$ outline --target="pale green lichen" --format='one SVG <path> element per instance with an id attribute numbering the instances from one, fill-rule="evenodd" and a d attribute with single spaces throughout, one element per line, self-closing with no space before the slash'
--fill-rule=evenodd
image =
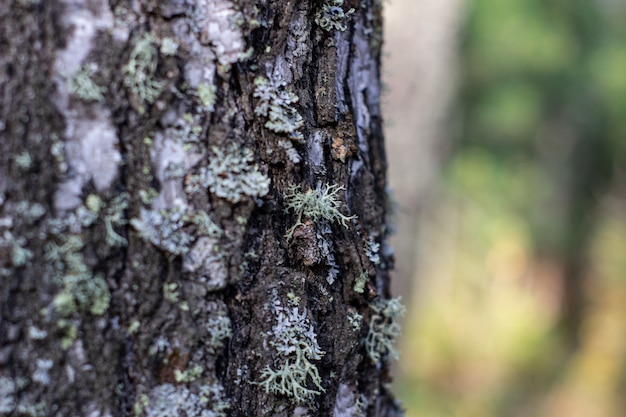
<path id="1" fill-rule="evenodd" d="M 379 255 L 380 244 L 375 241 L 373 237 L 369 237 L 366 243 L 365 248 L 365 252 L 369 260 L 376 265 L 380 264 L 380 253 Z"/>
<path id="2" fill-rule="evenodd" d="M 216 97 L 217 88 L 215 85 L 211 85 L 206 83 L 200 83 L 197 88 L 197 95 L 199 100 L 203 107 L 207 111 L 213 111 L 217 96 Z"/>
<path id="3" fill-rule="evenodd" d="M 354 283 L 353 290 L 361 295 L 363 293 L 365 288 L 365 284 L 369 281 L 369 274 L 366 272 L 361 272 L 361 273 L 357 278 Z"/>
<path id="4" fill-rule="evenodd" d="M 241 149 L 238 145 L 232 144 L 224 151 L 216 147 L 212 148 L 213 154 L 207 167 L 202 167 L 199 173 L 190 176 L 185 188 L 188 193 L 198 192 L 203 188 L 208 188 L 212 193 L 233 203 L 237 203 L 246 197 L 263 197 L 269 192 L 270 179 L 259 170 L 259 166 L 254 163 L 254 152 L 248 148 Z"/>
<path id="5" fill-rule="evenodd" d="M 294 232 L 297 227 L 303 225 L 303 219 L 308 219 L 315 222 L 322 218 L 332 223 L 333 222 L 341 223 L 344 227 L 348 227 L 347 222 L 351 220 L 356 219 L 356 215 L 348 216 L 341 213 L 340 208 L 340 202 L 337 193 L 345 188 L 338 185 L 323 185 L 319 184 L 315 189 L 310 189 L 302 193 L 299 186 L 291 186 L 285 196 L 285 203 L 287 211 L 293 211 L 297 216 L 297 221 L 287 232 L 286 236 L 289 241 L 293 237 Z"/>
<path id="6" fill-rule="evenodd" d="M 188 382 L 192 382 L 196 380 L 201 376 L 204 371 L 204 369 L 201 365 L 197 364 L 191 364 L 188 368 L 183 371 L 176 369 L 174 372 L 174 376 L 177 383 Z"/>
<path id="7" fill-rule="evenodd" d="M 49 242 L 44 246 L 45 252 L 44 259 L 52 264 L 56 270 L 55 277 L 61 282 L 62 290 L 54 297 L 54 305 L 60 314 L 67 316 L 79 311 L 88 311 L 95 315 L 102 315 L 108 308 L 110 301 L 110 294 L 108 286 L 102 274 L 93 275 L 92 271 L 86 264 L 82 253 L 84 242 L 79 235 L 60 235 L 60 245 L 55 242 Z"/>
<path id="8" fill-rule="evenodd" d="M 321 7 L 316 14 L 315 21 L 322 29 L 329 32 L 334 30 L 345 31 L 347 27 L 345 20 L 356 11 L 352 8 L 345 12 L 343 10 L 343 0 L 325 0 Z"/>
<path id="9" fill-rule="evenodd" d="M 294 106 L 298 101 L 298 96 L 288 89 L 285 81 L 271 77 L 271 79 L 259 76 L 254 81 L 255 86 L 254 95 L 259 101 L 255 108 L 255 114 L 262 116 L 267 117 L 265 125 L 268 129 L 280 134 L 286 134 L 291 138 L 297 140 L 302 140 L 303 136 L 300 130 L 304 124 L 303 118 Z"/>
<path id="10" fill-rule="evenodd" d="M 360 314 L 356 311 L 352 311 L 350 312 L 349 312 L 347 317 L 349 322 L 351 325 L 353 330 L 358 331 L 361 327 L 363 316 Z"/>
<path id="11" fill-rule="evenodd" d="M 386 356 L 390 356 L 396 359 L 398 358 L 398 352 L 394 344 L 397 337 L 401 333 L 400 318 L 405 312 L 405 308 L 400 301 L 400 298 L 385 300 L 380 299 L 371 304 L 370 307 L 373 311 L 369 326 L 368 334 L 365 341 L 365 345 L 368 355 L 373 362 L 376 363 Z"/>
<path id="12" fill-rule="evenodd" d="M 8 230 L 5 231 L 0 239 L 0 249 L 5 248 L 9 249 L 11 262 L 14 267 L 21 267 L 26 265 L 33 257 L 33 252 L 26 247 L 28 241 L 23 237 L 15 236 Z"/>
<path id="13" fill-rule="evenodd" d="M 186 218 L 184 208 L 176 207 L 171 209 L 156 212 L 152 210 L 141 209 L 139 218 L 134 218 L 130 220 L 130 224 L 138 231 L 143 239 L 166 251 L 176 255 L 181 255 L 187 253 L 190 245 L 193 241 L 193 236 L 184 229 Z"/>
<path id="14" fill-rule="evenodd" d="M 179 45 L 173 38 L 167 37 L 163 39 L 162 38 L 160 50 L 163 54 L 168 56 L 172 56 L 176 55 Z"/>
<path id="15" fill-rule="evenodd" d="M 149 34 L 144 34 L 137 42 L 130 54 L 128 63 L 121 69 L 124 76 L 124 84 L 129 90 L 131 94 L 139 99 L 140 103 L 153 103 L 163 91 L 165 84 L 156 80 L 156 74 L 158 53 L 157 49 L 154 45 L 154 38 Z M 145 112 L 145 108 L 140 104 L 137 110 L 141 113 Z"/>
<path id="16" fill-rule="evenodd" d="M 79 98 L 85 101 L 94 101 L 101 102 L 105 100 L 103 95 L 106 91 L 106 87 L 98 86 L 93 80 L 93 71 L 91 67 L 82 65 L 73 77 L 68 80 L 68 88 L 70 92 Z"/>
<path id="17" fill-rule="evenodd" d="M 23 170 L 27 170 L 31 167 L 32 161 L 31 155 L 26 151 L 25 151 L 15 156 L 14 160 L 16 164 L 19 168 Z"/>
<path id="18" fill-rule="evenodd" d="M 308 319 L 306 309 L 300 314 L 297 307 L 284 308 L 277 301 L 274 305 L 277 323 L 272 327 L 270 344 L 276 348 L 280 362 L 276 370 L 267 365 L 261 372 L 259 385 L 267 392 L 289 396 L 294 398 L 297 403 L 309 402 L 314 396 L 319 395 L 323 392 L 322 381 L 317 368 L 311 361 L 321 359 L 324 353 L 319 346 L 313 328 Z M 309 382 L 316 388 L 309 388 Z"/>
<path id="19" fill-rule="evenodd" d="M 226 417 L 226 413 L 230 406 L 224 395 L 222 385 L 215 383 L 201 386 L 198 395 L 183 385 L 174 385 L 167 383 L 158 386 L 153 389 L 149 396 L 144 395 L 140 395 L 139 399 L 134 408 L 135 414 L 138 416 L 143 414 L 147 417 L 170 417 L 175 416 L 198 417 Z"/>
<path id="20" fill-rule="evenodd" d="M 209 336 L 206 340 L 207 348 L 209 352 L 214 354 L 223 347 L 226 340 L 232 337 L 232 330 L 230 318 L 226 314 L 225 312 L 221 312 L 208 320 L 206 324 L 206 328 Z"/>

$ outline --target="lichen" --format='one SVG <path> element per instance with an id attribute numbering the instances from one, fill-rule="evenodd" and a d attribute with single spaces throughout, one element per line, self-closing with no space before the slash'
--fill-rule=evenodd
<path id="1" fill-rule="evenodd" d="M 380 244 L 375 241 L 374 237 L 370 236 L 366 242 L 365 248 L 365 252 L 369 260 L 376 265 L 380 264 L 380 253 L 379 255 Z"/>
<path id="2" fill-rule="evenodd" d="M 173 38 L 167 37 L 163 39 L 162 38 L 160 49 L 161 53 L 168 56 L 172 56 L 176 55 L 179 45 Z"/>
<path id="3" fill-rule="evenodd" d="M 204 367 L 199 364 L 191 364 L 188 368 L 183 371 L 176 369 L 174 372 L 174 376 L 177 383 L 186 382 L 192 382 L 196 380 L 201 376 L 204 371 Z"/>
<path id="4" fill-rule="evenodd" d="M 277 322 L 272 328 L 270 343 L 276 349 L 280 364 L 276 370 L 267 365 L 262 371 L 259 384 L 268 392 L 292 397 L 299 403 L 307 402 L 324 390 L 321 384 L 322 381 L 317 368 L 310 360 L 320 360 L 324 354 L 319 347 L 313 327 L 307 317 L 306 308 L 300 314 L 297 308 L 283 308 L 277 300 L 273 306 Z M 307 386 L 309 381 L 317 388 L 313 389 Z"/>
<path id="5" fill-rule="evenodd" d="M 82 65 L 79 69 L 68 81 L 68 91 L 84 101 L 94 101 L 101 102 L 105 100 L 103 95 L 106 91 L 106 88 L 98 85 L 92 79 L 94 71 L 91 66 Z"/>
<path id="6" fill-rule="evenodd" d="M 345 13 L 342 8 L 344 0 L 325 0 L 321 7 L 316 14 L 315 21 L 322 29 L 329 32 L 334 30 L 345 31 L 347 27 L 345 21 L 349 16 L 353 14 L 355 10 L 351 8 Z"/>
<path id="7" fill-rule="evenodd" d="M 289 241 L 292 237 L 295 230 L 298 226 L 302 225 L 303 218 L 307 218 L 314 222 L 322 218 L 332 223 L 333 222 L 341 223 L 344 227 L 348 227 L 347 222 L 351 220 L 356 219 L 356 215 L 348 216 L 341 213 L 340 208 L 340 201 L 337 196 L 338 192 L 344 189 L 343 186 L 336 185 L 320 184 L 314 189 L 309 189 L 305 192 L 301 192 L 299 186 L 291 186 L 284 196 L 287 211 L 293 211 L 297 216 L 297 221 L 288 231 L 286 236 Z"/>
<path id="8" fill-rule="evenodd" d="M 138 403 L 135 404 L 135 414 L 140 415 L 144 412 L 146 417 L 170 417 L 175 416 L 198 417 L 226 417 L 226 412 L 230 407 L 228 401 L 224 398 L 223 387 L 216 383 L 204 385 L 200 388 L 199 395 L 182 385 L 177 386 L 167 383 L 158 386 L 153 389 L 149 396 L 144 395 L 140 396 Z"/>
<path id="9" fill-rule="evenodd" d="M 145 110 L 143 103 L 152 104 L 163 91 L 165 84 L 155 79 L 156 75 L 157 65 L 158 51 L 154 44 L 154 40 L 152 36 L 146 33 L 137 41 L 130 55 L 128 63 L 121 69 L 124 76 L 124 84 L 129 90 L 131 94 L 139 99 L 140 104 L 137 109 L 142 114 Z"/>
<path id="10" fill-rule="evenodd" d="M 177 305 L 181 310 L 186 311 L 190 310 L 187 301 L 181 301 L 180 298 L 181 297 L 178 284 L 177 283 L 165 282 L 163 285 L 162 290 L 164 299 L 168 301 L 173 304 Z"/>
<path id="11" fill-rule="evenodd" d="M 351 325 L 353 330 L 358 331 L 361 327 L 363 316 L 356 311 L 353 311 L 349 312 L 347 317 L 349 322 Z"/>
<path id="12" fill-rule="evenodd" d="M 396 359 L 398 358 L 398 352 L 394 345 L 396 337 L 401 333 L 401 327 L 399 321 L 400 317 L 405 313 L 405 309 L 399 298 L 385 300 L 380 299 L 371 304 L 370 307 L 373 311 L 369 326 L 369 330 L 365 342 L 366 349 L 369 357 L 375 364 L 386 356 L 390 356 Z"/>
<path id="13" fill-rule="evenodd" d="M 256 114 L 267 118 L 265 125 L 266 128 L 280 134 L 285 134 L 290 138 L 296 140 L 302 140 L 303 136 L 300 130 L 304 124 L 303 118 L 294 106 L 298 101 L 298 96 L 288 89 L 285 81 L 275 77 L 267 78 L 260 76 L 255 78 L 254 82 L 255 86 L 254 95 L 259 101 L 254 110 Z"/>
<path id="14" fill-rule="evenodd" d="M 102 274 L 93 274 L 91 268 L 86 264 L 83 254 L 84 242 L 80 235 L 72 233 L 61 234 L 67 228 L 80 228 L 85 222 L 80 223 L 81 217 L 74 214 L 65 219 L 48 222 L 48 227 L 58 239 L 44 244 L 44 259 L 53 266 L 55 272 L 54 277 L 62 287 L 61 291 L 55 296 L 53 303 L 57 311 L 64 316 L 68 316 L 80 311 L 88 311 L 94 315 L 102 315 L 108 309 L 110 301 L 110 294 L 108 286 Z"/>
<path id="15" fill-rule="evenodd" d="M 355 281 L 353 287 L 354 291 L 360 294 L 364 293 L 365 285 L 369 280 L 369 276 L 367 272 L 364 271 L 360 273 L 360 274 Z"/>
<path id="16" fill-rule="evenodd" d="M 232 337 L 232 332 L 231 321 L 225 312 L 220 312 L 209 319 L 206 323 L 206 328 L 209 336 L 206 340 L 207 349 L 210 353 L 214 354 L 223 347 L 226 340 Z"/>
<path id="17" fill-rule="evenodd" d="M 198 192 L 203 188 L 208 188 L 212 193 L 233 203 L 237 203 L 246 197 L 263 197 L 269 192 L 270 179 L 259 170 L 259 166 L 254 163 L 254 152 L 248 148 L 241 149 L 238 145 L 233 143 L 224 151 L 216 147 L 212 148 L 213 155 L 210 159 L 207 166 L 201 168 L 199 173 L 190 176 L 186 184 L 185 192 L 192 193 Z"/>
<path id="18" fill-rule="evenodd" d="M 193 236 L 189 232 L 184 229 L 186 217 L 185 216 L 185 209 L 179 207 L 175 207 L 171 209 L 158 211 L 149 210 L 142 208 L 140 212 L 140 217 L 131 219 L 130 223 L 139 233 L 143 239 L 166 251 L 176 255 L 181 255 L 189 252 L 189 247 L 193 240 Z"/>
<path id="19" fill-rule="evenodd" d="M 216 95 L 217 88 L 215 85 L 211 85 L 207 83 L 202 83 L 198 85 L 196 93 L 200 102 L 202 106 L 205 111 L 213 111 L 217 96 Z"/>

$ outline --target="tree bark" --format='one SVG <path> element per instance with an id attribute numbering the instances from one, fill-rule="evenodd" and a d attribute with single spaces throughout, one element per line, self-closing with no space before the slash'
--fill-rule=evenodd
<path id="1" fill-rule="evenodd" d="M 342 1 L 160 0 L 145 1 L 1 0 L 0 5 L 0 108 L 0 415 L 31 416 L 391 416 L 401 413 L 389 390 L 389 364 L 402 306 L 388 294 L 392 252 L 385 242 L 386 172 L 379 101 L 380 52 L 382 21 L 380 0 Z"/>

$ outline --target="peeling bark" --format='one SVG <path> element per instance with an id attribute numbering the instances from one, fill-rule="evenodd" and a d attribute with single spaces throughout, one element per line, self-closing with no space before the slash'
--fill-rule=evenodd
<path id="1" fill-rule="evenodd" d="M 381 10 L 380 1 L 290 1 L 168 0 L 137 2 L 2 0 L 0 7 L 0 100 L 0 414 L 20 416 L 261 416 L 272 415 L 395 416 L 401 413 L 389 390 L 389 362 L 401 307 L 389 295 L 389 270 L 393 267 L 392 251 L 386 244 L 386 171 L 379 101 Z"/>

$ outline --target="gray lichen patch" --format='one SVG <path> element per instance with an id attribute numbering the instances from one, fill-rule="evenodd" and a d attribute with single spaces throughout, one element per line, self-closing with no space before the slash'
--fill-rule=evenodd
<path id="1" fill-rule="evenodd" d="M 185 228 L 186 220 L 185 208 L 177 207 L 168 210 L 164 209 L 159 211 L 141 209 L 140 217 L 131 219 L 130 223 L 139 233 L 143 239 L 168 252 L 177 255 L 181 255 L 187 253 L 194 238 Z"/>
<path id="2" fill-rule="evenodd" d="M 286 81 L 273 76 L 269 79 L 264 77 L 257 77 L 254 81 L 255 86 L 254 97 L 258 99 L 258 103 L 255 108 L 255 114 L 266 117 L 265 127 L 277 133 L 286 135 L 290 138 L 296 140 L 302 140 L 303 136 L 300 130 L 304 124 L 303 118 L 295 107 L 295 105 L 298 101 L 298 97 L 287 85 Z"/>
<path id="3" fill-rule="evenodd" d="M 210 192 L 232 203 L 237 203 L 246 198 L 256 198 L 265 196 L 269 192 L 270 181 L 268 177 L 260 171 L 259 167 L 255 164 L 253 151 L 248 148 L 241 149 L 238 145 L 233 143 L 225 151 L 217 147 L 212 148 L 213 153 L 209 158 L 209 165 L 201 168 L 199 173 L 191 176 L 186 185 L 186 192 L 191 193 L 199 192 L 202 188 L 208 188 Z"/>
<path id="4" fill-rule="evenodd" d="M 183 385 L 173 385 L 169 383 L 165 383 L 157 386 L 151 390 L 150 394 L 141 396 L 139 400 L 134 407 L 135 416 L 156 417 L 187 416 L 185 417 L 226 417 L 226 413 L 230 406 L 224 395 L 222 386 L 217 383 L 202 385 L 197 393 L 192 391 Z"/>

